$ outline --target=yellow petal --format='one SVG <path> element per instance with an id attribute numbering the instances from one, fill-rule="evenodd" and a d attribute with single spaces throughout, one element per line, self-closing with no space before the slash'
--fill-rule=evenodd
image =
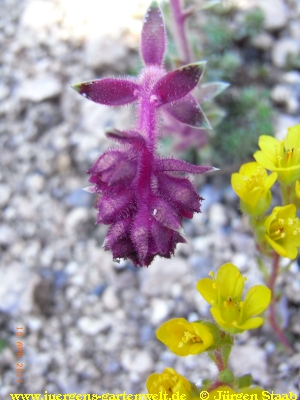
<path id="1" fill-rule="evenodd" d="M 285 206 L 280 206 L 274 207 L 273 211 L 276 213 L 278 218 L 286 219 L 289 218 L 295 218 L 296 214 L 296 207 L 294 204 L 290 204 Z"/>
<path id="2" fill-rule="evenodd" d="M 215 286 L 213 281 L 209 278 L 203 278 L 198 281 L 198 282 L 196 286 L 197 289 L 202 296 L 208 303 L 212 305 L 216 304 L 218 297 L 218 293 Z"/>
<path id="3" fill-rule="evenodd" d="M 275 252 L 283 257 L 287 257 L 287 252 L 285 248 L 281 246 L 278 242 L 273 241 L 266 233 L 265 238 L 271 246 L 275 251 Z"/>
<path id="4" fill-rule="evenodd" d="M 271 299 L 271 291 L 268 287 L 261 285 L 256 285 L 251 287 L 247 293 L 245 297 L 242 311 L 243 313 L 243 321 L 245 321 L 252 316 L 255 316 L 261 313 L 269 306 Z"/>
<path id="5" fill-rule="evenodd" d="M 248 330 L 255 329 L 259 327 L 264 324 L 264 319 L 260 317 L 252 317 L 254 318 L 250 318 L 243 324 L 239 325 L 239 328 L 244 331 L 244 330 Z"/>
<path id="6" fill-rule="evenodd" d="M 277 161 L 278 149 L 280 147 L 280 143 L 279 140 L 273 137 L 265 135 L 261 135 L 259 138 L 258 144 L 263 153 L 276 165 Z"/>
<path id="7" fill-rule="evenodd" d="M 223 299 L 228 300 L 228 298 L 235 300 L 240 298 L 242 294 L 244 286 L 244 279 L 238 268 L 234 265 L 230 263 L 226 263 L 220 267 L 217 273 L 215 281 L 217 285 Z"/>
<path id="8" fill-rule="evenodd" d="M 277 169 L 275 161 L 269 158 L 266 154 L 261 151 L 256 151 L 253 156 L 258 163 L 263 167 L 267 169 L 272 171 Z"/>
<path id="9" fill-rule="evenodd" d="M 265 182 L 265 187 L 266 189 L 270 189 L 272 187 L 276 180 L 278 175 L 276 172 L 271 173 L 266 179 Z"/>
<path id="10" fill-rule="evenodd" d="M 285 148 L 288 149 L 299 149 L 300 147 L 300 126 L 299 124 L 292 127 L 288 128 L 288 132 L 285 141 Z"/>

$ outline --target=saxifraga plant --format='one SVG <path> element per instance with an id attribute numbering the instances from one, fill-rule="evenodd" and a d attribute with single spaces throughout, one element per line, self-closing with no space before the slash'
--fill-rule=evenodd
<path id="1" fill-rule="evenodd" d="M 98 211 L 97 222 L 110 225 L 104 244 L 104 248 L 111 251 L 115 260 L 122 258 L 131 260 L 135 266 L 148 266 L 157 255 L 168 258 L 174 253 L 177 243 L 186 241 L 180 233 L 183 218 L 192 218 L 194 213 L 200 211 L 201 198 L 188 178 L 186 174 L 200 174 L 214 170 L 214 167 L 193 165 L 179 159 L 159 157 L 156 152 L 160 115 L 164 112 L 181 123 L 200 128 L 210 126 L 201 108 L 191 92 L 197 85 L 203 73 L 205 62 L 197 62 L 183 66 L 173 72 L 166 72 L 163 66 L 163 61 L 166 45 L 166 36 L 163 18 L 157 2 L 153 1 L 148 10 L 144 21 L 141 38 L 141 54 L 145 65 L 137 78 L 105 78 L 76 84 L 72 87 L 83 96 L 97 103 L 110 106 L 118 106 L 136 102 L 136 123 L 132 130 L 123 131 L 111 129 L 106 133 L 107 137 L 117 142 L 121 146 L 109 150 L 100 156 L 88 171 L 90 177 L 89 181 L 94 185 L 87 190 L 98 195 L 96 206 Z"/>

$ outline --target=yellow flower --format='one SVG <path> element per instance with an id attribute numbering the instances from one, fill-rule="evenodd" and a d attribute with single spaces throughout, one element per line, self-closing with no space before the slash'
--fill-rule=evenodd
<path id="1" fill-rule="evenodd" d="M 186 356 L 192 354 L 198 354 L 209 348 L 214 342 L 213 336 L 208 327 L 200 322 L 189 322 L 183 318 L 176 318 L 163 323 L 156 332 L 157 338 L 167 346 L 168 346 L 171 351 L 177 355 L 182 356 Z"/>
<path id="2" fill-rule="evenodd" d="M 238 173 L 232 174 L 231 183 L 234 191 L 241 198 L 241 207 L 242 211 L 250 215 L 261 215 L 267 210 L 271 203 L 272 197 L 270 189 L 277 179 L 277 173 L 274 172 L 268 176 L 267 171 L 256 162 L 250 162 L 242 165 Z"/>
<path id="3" fill-rule="evenodd" d="M 243 301 L 242 296 L 245 279 L 241 274 L 237 267 L 230 263 L 226 263 L 220 267 L 215 277 L 213 272 L 210 273 L 211 278 L 204 278 L 199 280 L 197 284 L 197 289 L 207 302 L 212 306 L 210 310 L 213 317 L 217 323 L 223 330 L 233 334 L 240 333 L 245 330 L 258 328 L 264 322 L 263 318 L 256 316 L 263 312 L 269 305 L 271 298 L 271 293 L 270 289 L 264 286 L 260 285 L 253 286 L 247 293 Z"/>
<path id="4" fill-rule="evenodd" d="M 285 139 L 280 141 L 278 139 L 264 135 L 259 137 L 259 146 L 262 151 L 257 151 L 254 155 L 254 157 L 261 166 L 269 170 L 277 172 L 279 181 L 285 184 L 288 184 L 293 182 L 300 178 L 300 124 L 287 129 L 289 130 Z"/>
<path id="5" fill-rule="evenodd" d="M 263 224 L 266 230 L 265 236 L 264 237 L 274 250 L 283 257 L 294 259 L 298 256 L 298 248 L 300 245 L 300 222 L 298 218 L 296 218 L 296 207 L 293 203 L 289 205 L 275 207 L 270 215 L 264 220 Z"/>
<path id="6" fill-rule="evenodd" d="M 172 394 L 179 392 L 179 396 L 185 393 L 186 397 L 185 400 L 191 399 L 192 387 L 189 381 L 183 376 L 178 373 L 172 368 L 167 368 L 161 373 L 153 373 L 147 378 L 146 385 L 148 393 L 154 394 L 167 393 L 168 395 L 168 399 L 172 399 Z"/>

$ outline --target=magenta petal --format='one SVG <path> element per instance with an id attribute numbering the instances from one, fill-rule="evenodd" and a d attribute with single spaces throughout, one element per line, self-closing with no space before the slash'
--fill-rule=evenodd
<path id="1" fill-rule="evenodd" d="M 171 203 L 175 204 L 179 211 L 181 215 L 187 218 L 192 218 L 194 212 L 200 212 L 200 198 L 192 184 L 188 179 L 184 178 L 178 178 L 161 173 L 158 175 L 159 187 L 161 193 L 167 197 Z"/>
<path id="2" fill-rule="evenodd" d="M 131 229 L 131 239 L 133 243 L 139 258 L 141 265 L 144 265 L 144 260 L 148 254 L 149 229 L 149 219 L 150 215 L 145 208 L 136 215 L 134 223 Z"/>
<path id="3" fill-rule="evenodd" d="M 145 143 L 145 141 L 141 134 L 135 131 L 123 131 L 112 128 L 108 128 L 106 132 L 106 136 L 110 139 L 114 140 L 120 143 L 127 143 L 133 145 L 139 145 Z"/>
<path id="4" fill-rule="evenodd" d="M 166 45 L 166 36 L 163 18 L 157 2 L 153 1 L 149 8 L 145 17 L 142 31 L 141 42 L 141 51 L 143 59 L 146 65 L 154 64 L 160 66 L 162 63 Z"/>
<path id="5" fill-rule="evenodd" d="M 130 190 L 120 192 L 116 195 L 105 194 L 101 197 L 96 206 L 97 209 L 99 210 L 97 218 L 97 223 L 110 224 L 120 219 L 120 215 L 123 211 L 128 213 L 129 209 L 132 208 L 133 198 L 133 194 Z"/>
<path id="6" fill-rule="evenodd" d="M 120 105 L 124 105 L 132 102 L 136 100 L 137 96 L 137 92 L 139 88 L 139 85 L 130 80 L 122 79 L 106 78 L 90 81 L 74 85 L 71 87 L 83 96 L 97 103 L 114 106 Z"/>
<path id="7" fill-rule="evenodd" d="M 157 222 L 158 221 L 153 221 L 150 228 L 152 239 L 153 240 L 155 245 L 155 249 L 160 255 L 165 257 L 170 258 L 171 255 L 170 250 L 172 251 L 174 249 L 170 249 L 171 233 L 171 231 Z"/>
<path id="8" fill-rule="evenodd" d="M 123 220 L 115 222 L 115 223 L 111 225 L 106 236 L 104 244 L 106 248 L 110 248 L 117 242 L 124 237 L 129 237 L 129 233 L 130 227 L 132 221 L 131 218 L 128 218 Z"/>
<path id="9" fill-rule="evenodd" d="M 152 203 L 153 210 L 152 214 L 155 219 L 161 224 L 166 227 L 170 229 L 175 230 L 181 229 L 182 225 L 181 224 L 181 219 L 183 219 L 179 216 L 171 205 L 169 205 L 167 201 L 161 198 L 157 197 L 155 197 Z"/>
<path id="10" fill-rule="evenodd" d="M 164 106 L 164 110 L 166 111 L 176 119 L 181 122 L 188 125 L 194 127 L 199 128 L 212 129 L 209 122 L 197 101 L 192 95 L 188 94 L 187 96 L 174 102 L 169 103 Z"/>
<path id="11" fill-rule="evenodd" d="M 198 83 L 202 75 L 204 70 L 205 62 L 198 62 L 200 63 L 189 64 L 167 74 L 158 81 L 154 86 L 152 90 L 151 97 L 152 101 L 158 106 L 169 103 L 173 101 L 176 101 L 187 95 L 190 91 L 194 89 Z"/>
<path id="12" fill-rule="evenodd" d="M 99 156 L 99 157 L 93 165 L 87 172 L 89 174 L 93 175 L 101 173 L 109 168 L 114 167 L 115 164 L 120 162 L 120 160 L 124 159 L 125 155 L 119 150 L 113 149 L 115 150 L 109 150 L 103 154 Z"/>
<path id="13" fill-rule="evenodd" d="M 173 171 L 184 172 L 194 174 L 201 174 L 207 172 L 216 170 L 216 168 L 209 166 L 199 166 L 191 164 L 185 161 L 180 160 L 171 158 L 166 158 L 168 159 L 163 159 L 157 160 L 156 165 L 156 170 L 161 171 Z"/>

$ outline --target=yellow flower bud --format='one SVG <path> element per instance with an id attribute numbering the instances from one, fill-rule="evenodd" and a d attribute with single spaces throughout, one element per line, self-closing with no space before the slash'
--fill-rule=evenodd
<path id="1" fill-rule="evenodd" d="M 238 173 L 232 174 L 231 183 L 234 191 L 241 198 L 241 207 L 242 211 L 250 215 L 254 216 L 263 214 L 267 210 L 271 203 L 272 197 L 270 189 L 277 179 L 277 173 L 273 173 L 268 176 L 267 171 L 255 162 L 250 162 L 242 165 Z"/>

